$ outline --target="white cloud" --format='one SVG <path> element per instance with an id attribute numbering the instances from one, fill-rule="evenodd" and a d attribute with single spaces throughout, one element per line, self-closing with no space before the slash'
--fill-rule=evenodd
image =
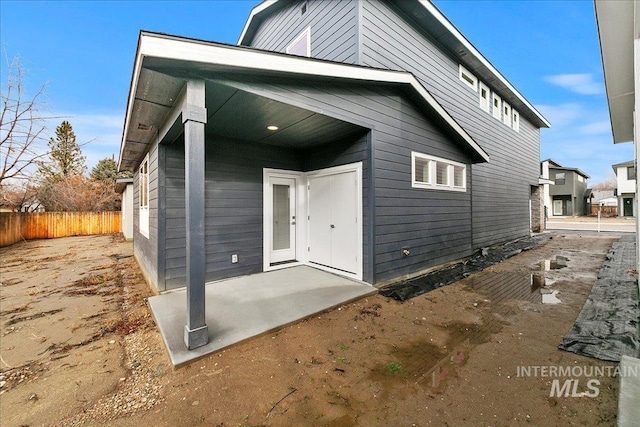
<path id="1" fill-rule="evenodd" d="M 573 103 L 564 103 L 566 104 L 554 105 L 539 105 L 535 107 L 551 122 L 553 128 L 562 127 L 572 124 L 584 114 L 584 108 L 581 104 Z"/>
<path id="2" fill-rule="evenodd" d="M 604 89 L 601 83 L 594 81 L 592 74 L 586 73 L 581 74 L 561 74 L 548 76 L 544 77 L 544 80 L 550 83 L 561 87 L 576 93 L 586 95 L 594 95 L 603 93 Z"/>
<path id="3" fill-rule="evenodd" d="M 612 130 L 611 129 L 611 124 L 608 120 L 606 121 L 599 121 L 590 123 L 585 125 L 578 128 L 578 130 L 581 134 L 588 135 L 607 134 L 611 134 Z"/>

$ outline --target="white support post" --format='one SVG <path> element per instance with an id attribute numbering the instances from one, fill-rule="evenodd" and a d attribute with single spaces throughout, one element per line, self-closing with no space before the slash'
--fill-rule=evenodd
<path id="1" fill-rule="evenodd" d="M 189 350 L 208 344 L 208 328 L 206 324 L 205 313 L 205 211 L 204 207 L 205 187 L 205 126 L 207 119 L 205 104 L 205 82 L 201 80 L 187 81 L 186 97 L 182 112 L 182 120 L 184 127 L 185 149 L 185 189 L 186 241 L 187 318 L 184 334 L 184 341 Z"/>

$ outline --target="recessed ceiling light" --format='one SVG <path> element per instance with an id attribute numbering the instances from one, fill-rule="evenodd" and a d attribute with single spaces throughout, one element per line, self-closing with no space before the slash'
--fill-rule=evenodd
<path id="1" fill-rule="evenodd" d="M 271 131 L 277 131 L 279 129 L 278 126 L 273 125 L 269 125 L 268 127 L 267 125 L 267 129 Z"/>

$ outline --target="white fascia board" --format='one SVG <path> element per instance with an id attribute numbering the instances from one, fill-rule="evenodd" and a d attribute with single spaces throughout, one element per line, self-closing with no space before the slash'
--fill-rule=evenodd
<path id="1" fill-rule="evenodd" d="M 140 53 L 142 42 L 142 35 L 140 37 L 137 48 L 134 64 L 127 103 L 124 125 L 118 161 L 118 170 L 120 170 L 121 164 L 122 161 L 131 118 L 134 105 L 135 95 L 137 91 L 137 83 L 138 85 L 141 70 L 143 57 Z"/>
<path id="2" fill-rule="evenodd" d="M 251 25 L 252 22 L 255 16 L 261 13 L 273 5 L 276 4 L 278 0 L 266 0 L 256 6 L 252 9 L 241 34 L 237 42 L 237 45 L 241 45 L 246 34 Z"/>
<path id="3" fill-rule="evenodd" d="M 606 92 L 613 135 L 613 143 L 620 143 L 633 141 L 633 127 L 632 114 L 634 107 L 634 62 L 633 58 L 634 28 L 634 8 L 637 2 L 625 1 L 608 1 L 596 0 L 594 4 L 602 61 Z"/>
<path id="4" fill-rule="evenodd" d="M 476 49 L 444 15 L 428 0 L 419 0 L 419 3 L 433 16 L 440 22 L 447 31 L 451 34 L 478 60 L 501 82 L 543 123 L 548 127 L 552 125 L 528 101 L 481 53 Z"/>
<path id="5" fill-rule="evenodd" d="M 221 65 L 257 71 L 289 73 L 311 76 L 364 81 L 393 83 L 410 85 L 481 158 L 489 162 L 489 156 L 451 116 L 446 111 L 418 81 L 412 74 L 404 71 L 384 70 L 280 54 L 241 47 L 228 46 L 199 41 L 182 39 L 170 36 L 146 33 L 142 33 L 139 52 L 139 57 L 147 56 L 177 60 Z"/>
<path id="6" fill-rule="evenodd" d="M 376 82 L 377 81 L 388 82 L 408 83 L 411 77 L 409 73 L 402 71 L 384 70 L 306 58 L 242 47 L 228 46 L 207 42 L 157 34 L 143 33 L 141 37 L 140 55 L 145 56 L 183 61 L 235 67 L 254 71 L 294 73 L 299 75 L 318 76 L 342 79 L 353 79 Z"/>
<path id="7" fill-rule="evenodd" d="M 412 78 L 411 85 L 418 94 L 426 100 L 430 107 L 434 109 L 438 115 L 440 115 L 455 132 L 459 134 L 474 151 L 488 163 L 490 159 L 489 156 L 472 138 L 446 111 L 424 87 L 419 82 L 412 74 Z"/>

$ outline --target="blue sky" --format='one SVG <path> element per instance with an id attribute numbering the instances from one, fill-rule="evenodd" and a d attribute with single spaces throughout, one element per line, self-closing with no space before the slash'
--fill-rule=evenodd
<path id="1" fill-rule="evenodd" d="M 49 114 L 64 117 L 72 123 L 79 142 L 92 141 L 82 147 L 90 169 L 99 159 L 118 155 L 124 115 L 138 33 L 142 29 L 235 44 L 251 9 L 259 1 L 27 1 L 1 0 L 0 5 L 0 36 L 2 48 L 1 83 L 5 84 L 7 61 L 18 55 L 27 74 L 27 89 L 36 90 L 46 81 L 46 106 Z M 590 185 L 603 180 L 612 174 L 611 164 L 633 159 L 633 144 L 613 144 L 604 89 L 597 33 L 592 2 L 584 0 L 560 1 L 491 1 L 435 0 L 435 4 L 452 22 L 552 124 L 552 128 L 541 131 L 541 159 L 552 158 L 564 165 L 580 168 L 592 177 Z M 51 123 L 51 134 L 60 119 Z"/>

